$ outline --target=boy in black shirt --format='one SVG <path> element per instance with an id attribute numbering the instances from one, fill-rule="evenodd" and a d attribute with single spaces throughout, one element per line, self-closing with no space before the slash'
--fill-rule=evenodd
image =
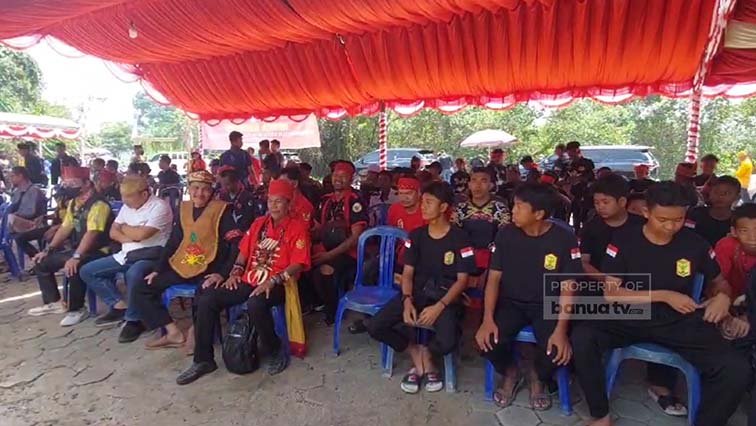
<path id="1" fill-rule="evenodd" d="M 707 206 L 696 207 L 690 210 L 687 215 L 685 226 L 692 229 L 708 241 L 710 245 L 714 246 L 721 239 L 729 233 L 732 214 L 732 206 L 739 199 L 741 186 L 739 181 L 733 177 L 729 176 L 722 176 L 718 177 L 713 177 L 708 181 L 709 189 Z"/>
<path id="2" fill-rule="evenodd" d="M 643 342 L 660 344 L 674 351 L 696 367 L 701 375 L 702 391 L 701 402 L 696 419 L 697 426 L 720 426 L 725 424 L 736 408 L 750 380 L 750 365 L 721 336 L 715 324 L 727 316 L 731 302 L 729 285 L 722 277 L 711 247 L 700 237 L 683 226 L 688 200 L 683 186 L 670 182 L 664 182 L 651 186 L 647 192 L 646 224 L 639 228 L 628 228 L 617 232 L 608 247 L 600 270 L 607 275 L 604 290 L 605 299 L 611 303 L 650 305 L 651 320 L 619 319 L 611 321 L 585 321 L 575 328 L 572 334 L 576 372 L 594 420 L 592 426 L 611 426 L 602 359 L 603 354 L 612 349 Z M 690 297 L 696 273 L 702 273 L 706 279 L 708 300 L 700 306 Z M 626 273 L 633 273 L 631 280 L 622 278 Z"/>
<path id="3" fill-rule="evenodd" d="M 626 208 L 628 198 L 629 186 L 625 179 L 618 175 L 611 174 L 597 180 L 593 189 L 594 207 L 597 215 L 585 225 L 580 234 L 581 257 L 585 271 L 591 274 L 601 274 L 600 269 L 605 256 L 607 247 L 615 234 L 630 227 L 641 227 L 645 222 L 644 218 L 628 212 Z M 687 415 L 687 409 L 671 394 L 675 386 L 677 372 L 674 368 L 658 364 L 648 364 L 647 371 L 647 379 L 649 383 L 649 391 L 655 398 L 664 412 L 670 415 L 681 416 Z M 594 297 L 602 294 L 589 294 Z"/>
<path id="4" fill-rule="evenodd" d="M 410 233 L 410 240 L 405 243 L 404 264 L 401 293 L 386 304 L 366 325 L 370 336 L 390 346 L 398 353 L 408 349 L 414 365 L 401 382 L 401 389 L 408 393 L 418 393 L 421 379 L 425 379 L 425 390 L 429 392 L 441 391 L 443 384 L 431 355 L 445 355 L 454 350 L 459 340 L 461 332 L 460 322 L 463 311 L 459 298 L 467 284 L 469 274 L 475 271 L 473 250 L 464 232 L 450 223 L 447 214 L 453 205 L 453 192 L 450 186 L 441 182 L 433 182 L 423 192 L 421 206 L 423 218 L 429 224 L 416 229 Z M 395 327 L 403 323 L 412 327 L 434 328 L 435 334 L 427 346 L 410 343 L 410 338 L 402 331 L 408 331 L 406 326 L 400 331 Z"/>
<path id="5" fill-rule="evenodd" d="M 492 363 L 497 371 L 504 376 L 504 382 L 494 397 L 496 404 L 503 407 L 509 405 L 514 400 L 518 382 L 516 368 L 512 362 L 512 347 L 515 337 L 524 326 L 532 325 L 539 349 L 535 355 L 535 367 L 539 378 L 531 384 L 531 407 L 537 410 L 549 410 L 552 401 L 544 391 L 543 381 L 550 381 L 553 368 L 557 365 L 565 365 L 569 362 L 572 352 L 567 334 L 568 330 L 568 318 L 560 316 L 558 320 L 544 318 L 544 293 L 547 274 L 565 274 L 561 282 L 572 280 L 568 275 L 582 272 L 577 238 L 568 230 L 548 222 L 556 200 L 556 194 L 552 188 L 542 184 L 524 183 L 514 193 L 513 223 L 500 230 L 494 242 L 487 284 L 485 292 L 483 322 L 476 335 L 476 342 L 482 350 L 482 355 Z M 553 296 L 557 296 L 562 306 L 571 298 L 571 293 L 557 291 Z"/>
<path id="6" fill-rule="evenodd" d="M 642 217 L 627 213 L 626 209 L 629 190 L 628 183 L 620 176 L 616 174 L 610 174 L 597 180 L 593 188 L 593 200 L 596 214 L 590 221 L 586 223 L 580 234 L 581 259 L 586 273 L 598 273 L 608 244 L 611 242 L 613 234 L 623 228 L 642 225 L 645 221 Z"/>

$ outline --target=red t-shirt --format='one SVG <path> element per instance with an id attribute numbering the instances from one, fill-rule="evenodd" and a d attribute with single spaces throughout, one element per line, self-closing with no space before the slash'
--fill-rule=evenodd
<path id="1" fill-rule="evenodd" d="M 419 205 L 414 213 L 408 213 L 404 207 L 400 204 L 396 203 L 391 205 L 388 212 L 387 224 L 404 230 L 408 233 L 416 229 L 428 223 L 423 219 L 420 207 Z"/>
<path id="2" fill-rule="evenodd" d="M 255 220 L 241 241 L 239 247 L 241 252 L 247 260 L 245 271 L 242 277 L 242 281 L 254 286 L 283 271 L 292 264 L 302 264 L 305 270 L 309 269 L 311 264 L 309 226 L 301 220 L 286 217 L 276 228 L 271 217 L 267 215 Z"/>
<path id="3" fill-rule="evenodd" d="M 728 282 L 732 286 L 734 298 L 744 294 L 746 285 L 746 279 L 747 273 L 756 267 L 756 256 L 750 255 L 745 252 L 736 238 L 731 236 L 727 236 L 718 241 L 715 247 L 715 251 L 716 259 L 720 267 L 722 275 Z"/>
<path id="4" fill-rule="evenodd" d="M 313 206 L 307 198 L 303 196 L 299 190 L 296 190 L 292 202 L 291 218 L 299 219 L 305 222 L 309 225 L 311 225 L 312 217 L 314 210 Z"/>
<path id="5" fill-rule="evenodd" d="M 388 211 L 387 224 L 404 230 L 408 233 L 427 224 L 427 223 L 422 217 L 422 213 L 419 205 L 414 213 L 408 213 L 405 208 L 405 207 L 398 203 L 391 205 Z M 398 262 L 403 265 L 404 253 L 406 249 L 404 245 L 400 245 L 398 253 Z"/>

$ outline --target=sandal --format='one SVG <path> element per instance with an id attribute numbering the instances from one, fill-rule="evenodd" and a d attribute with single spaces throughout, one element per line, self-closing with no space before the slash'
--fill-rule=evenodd
<path id="1" fill-rule="evenodd" d="M 420 377 L 415 371 L 415 369 L 411 369 L 403 378 L 400 385 L 401 389 L 406 393 L 411 394 L 415 394 L 419 392 L 420 388 Z"/>
<path id="2" fill-rule="evenodd" d="M 438 392 L 444 388 L 444 383 L 440 376 L 438 372 L 428 372 L 425 376 L 425 388 L 426 392 Z"/>
<path id="3" fill-rule="evenodd" d="M 499 408 L 505 408 L 511 405 L 515 399 L 518 391 L 524 382 L 524 377 L 518 377 L 510 393 L 510 395 L 506 396 L 501 389 L 496 390 L 493 395 L 493 401 L 495 405 Z"/>
<path id="4" fill-rule="evenodd" d="M 649 396 L 656 402 L 664 413 L 671 416 L 684 417 L 688 415 L 688 410 L 679 400 L 675 395 L 659 395 L 650 388 L 648 390 Z"/>
<path id="5" fill-rule="evenodd" d="M 177 348 L 182 347 L 185 343 L 185 341 L 177 342 L 173 342 L 168 340 L 167 335 L 164 335 L 157 339 L 149 341 L 145 345 L 145 349 L 150 350 L 155 350 L 171 348 Z"/>
<path id="6" fill-rule="evenodd" d="M 530 405 L 532 410 L 537 411 L 548 411 L 552 406 L 552 399 L 550 395 L 546 393 L 539 393 L 537 394 L 531 394 L 530 399 Z"/>

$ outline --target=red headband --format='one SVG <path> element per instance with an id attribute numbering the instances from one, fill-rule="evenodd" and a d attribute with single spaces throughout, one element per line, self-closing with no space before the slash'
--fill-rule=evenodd
<path id="1" fill-rule="evenodd" d="M 334 167 L 333 173 L 340 172 L 345 173 L 351 175 L 353 175 L 355 171 L 354 167 L 349 163 L 343 162 L 338 162 Z"/>
<path id="2" fill-rule="evenodd" d="M 271 196 L 279 196 L 291 201 L 294 195 L 294 188 L 292 184 L 285 180 L 278 179 L 270 182 L 269 186 L 268 195 Z"/>
<path id="3" fill-rule="evenodd" d="M 420 183 L 417 179 L 411 178 L 399 178 L 397 185 L 398 190 L 411 190 L 418 191 L 420 188 Z"/>

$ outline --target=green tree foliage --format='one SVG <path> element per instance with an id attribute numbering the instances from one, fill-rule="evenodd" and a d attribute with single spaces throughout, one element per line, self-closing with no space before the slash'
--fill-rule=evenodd
<path id="1" fill-rule="evenodd" d="M 117 122 L 113 123 L 105 123 L 99 133 L 90 136 L 86 143 L 90 146 L 102 147 L 117 155 L 123 153 L 129 153 L 132 149 L 132 141 L 131 136 L 132 128 L 127 122 Z"/>
<path id="2" fill-rule="evenodd" d="M 136 111 L 136 119 L 137 131 L 140 136 L 155 137 L 174 137 L 180 140 L 183 136 L 191 121 L 183 112 L 171 106 L 165 106 L 157 103 L 143 92 L 138 92 L 133 99 L 133 105 Z"/>
<path id="3" fill-rule="evenodd" d="M 27 54 L 19 52 L 0 46 L 0 111 L 22 113 L 32 113 L 39 102 L 41 98 L 42 74 L 36 62 Z"/>

